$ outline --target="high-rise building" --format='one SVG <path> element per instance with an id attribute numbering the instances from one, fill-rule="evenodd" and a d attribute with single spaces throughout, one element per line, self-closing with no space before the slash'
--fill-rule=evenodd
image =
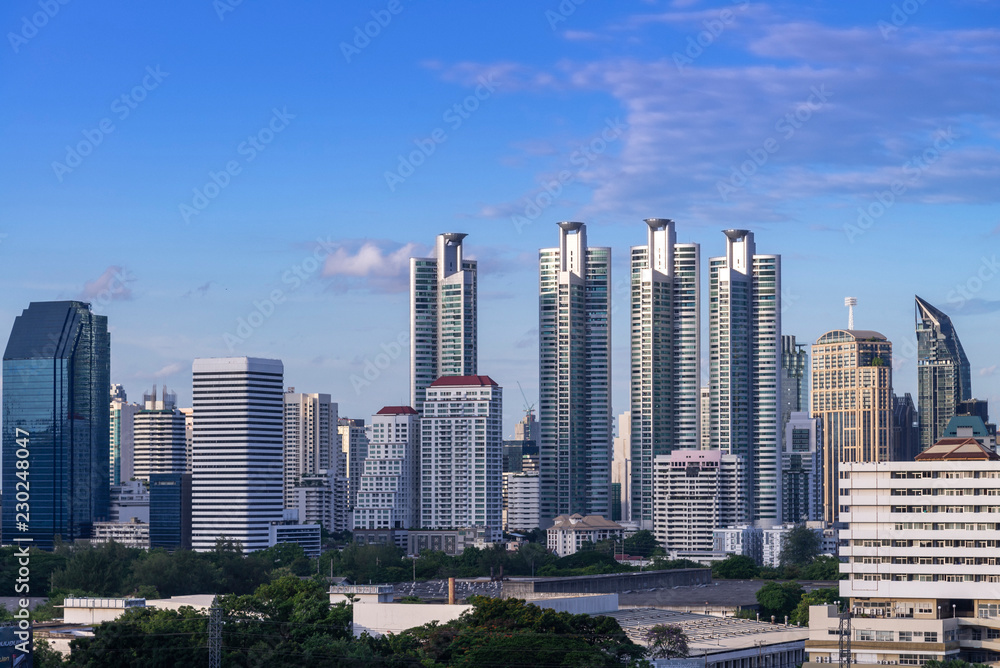
<path id="1" fill-rule="evenodd" d="M 3 358 L 2 487 L 5 495 L 2 511 L 2 534 L 5 544 L 16 538 L 30 539 L 35 547 L 51 550 L 56 536 L 67 542 L 90 536 L 94 522 L 109 520 L 110 347 L 106 316 L 93 314 L 89 304 L 77 301 L 33 302 L 15 319 Z M 25 513 L 15 493 L 30 488 L 30 513 Z"/>
<path id="2" fill-rule="evenodd" d="M 528 407 L 523 418 L 515 426 L 514 439 L 504 439 L 503 473 L 519 473 L 525 470 L 538 470 L 538 444 L 539 430 L 533 407 Z"/>
<path id="3" fill-rule="evenodd" d="M 439 378 L 427 388 L 423 416 L 420 421 L 421 477 L 421 527 L 427 529 L 458 529 L 470 527 L 487 527 L 493 537 L 498 539 L 502 531 L 502 389 L 489 376 L 452 376 Z"/>
<path id="4" fill-rule="evenodd" d="M 193 365 L 194 443 L 192 485 L 192 548 L 197 551 L 211 551 L 219 539 L 239 541 L 246 552 L 267 548 L 271 523 L 283 521 L 283 368 L 281 360 L 237 357 L 195 359 Z"/>
<path id="5" fill-rule="evenodd" d="M 149 477 L 149 540 L 151 549 L 163 548 L 171 552 L 178 549 L 191 550 L 191 503 L 192 499 L 191 482 L 192 475 L 181 471 L 172 473 L 152 473 Z"/>
<path id="6" fill-rule="evenodd" d="M 797 523 L 822 521 L 823 513 L 823 478 L 822 471 L 823 461 L 821 447 L 823 442 L 821 421 L 817 418 L 812 417 L 806 412 L 796 411 L 787 416 L 784 433 L 782 457 L 782 487 L 783 517 L 785 521 Z"/>
<path id="7" fill-rule="evenodd" d="M 792 413 L 808 412 L 809 408 L 808 363 L 808 355 L 805 344 L 798 344 L 794 335 L 781 335 L 781 405 L 783 420 L 783 427 L 788 421 Z"/>
<path id="8" fill-rule="evenodd" d="M 354 513 L 354 529 L 420 529 L 420 421 L 416 410 L 408 406 L 386 406 L 372 416 L 370 441 Z"/>
<path id="9" fill-rule="evenodd" d="M 546 529 L 558 515 L 610 515 L 612 427 L 610 392 L 611 380 L 611 253 L 608 247 L 591 248 L 587 246 L 586 226 L 579 222 L 560 222 L 559 247 L 540 250 L 539 321 L 540 430 L 541 522 Z"/>
<path id="10" fill-rule="evenodd" d="M 696 449 L 700 447 L 700 263 L 700 246 L 696 244 L 677 244 L 674 221 L 666 219 L 647 219 L 647 244 L 631 248 L 631 457 L 633 470 L 631 492 L 632 520 L 648 531 L 653 528 L 653 462 L 657 456 L 668 454 L 678 449 Z"/>
<path id="11" fill-rule="evenodd" d="M 632 479 L 633 471 L 632 464 L 631 411 L 626 411 L 618 416 L 618 434 L 613 441 L 612 476 L 612 491 L 617 493 L 617 497 L 612 496 L 612 506 L 618 508 L 618 513 L 612 512 L 610 520 L 632 522 L 632 510 L 631 506 L 632 492 Z"/>
<path id="12" fill-rule="evenodd" d="M 338 431 L 341 441 L 341 451 L 346 463 L 345 473 L 347 477 L 349 498 L 347 502 L 348 509 L 353 509 L 357 503 L 357 495 L 360 488 L 364 467 L 364 463 L 368 455 L 369 438 L 364 419 L 346 418 L 338 418 Z"/>
<path id="13" fill-rule="evenodd" d="M 144 393 L 142 408 L 133 415 L 135 460 L 134 471 L 135 477 L 148 482 L 152 474 L 186 473 L 187 464 L 185 416 L 176 408 L 176 394 L 163 387 L 161 397 L 157 398 L 155 385 L 151 393 Z"/>
<path id="14" fill-rule="evenodd" d="M 506 530 L 510 532 L 527 532 L 540 528 L 539 507 L 540 496 L 539 475 L 537 471 L 505 474 L 507 491 L 506 522 Z"/>
<path id="15" fill-rule="evenodd" d="M 654 462 L 654 533 L 659 543 L 668 551 L 713 551 L 713 531 L 736 524 L 745 516 L 746 496 L 742 489 L 746 479 L 743 460 L 739 457 L 716 450 L 689 449 L 657 456 Z"/>
<path id="16" fill-rule="evenodd" d="M 119 384 L 113 384 L 111 388 L 110 423 L 110 482 L 112 486 L 121 484 L 131 479 L 134 474 L 134 430 L 133 419 L 135 412 L 142 408 L 138 403 L 128 403 L 124 387 Z"/>
<path id="17" fill-rule="evenodd" d="M 781 412 L 780 334 L 781 330 L 781 257 L 776 255 L 757 255 L 753 233 L 746 230 L 724 230 L 727 239 L 726 256 L 710 258 L 709 276 L 711 431 L 711 447 L 745 458 L 747 523 L 768 526 L 781 523 L 781 479 L 780 472 Z"/>
<path id="18" fill-rule="evenodd" d="M 194 436 L 193 421 L 193 407 L 188 407 L 178 409 L 185 419 L 186 460 L 186 473 L 191 473 L 192 469 Z"/>
<path id="19" fill-rule="evenodd" d="M 950 318 L 941 311 L 918 296 L 914 299 L 916 303 L 916 321 L 920 444 L 921 450 L 928 448 L 940 439 L 949 420 L 956 415 L 959 403 L 972 398 L 970 363 Z"/>
<path id="20" fill-rule="evenodd" d="M 892 459 L 894 425 L 892 379 L 892 344 L 879 332 L 864 330 L 833 330 L 821 336 L 812 348 L 812 416 L 821 418 L 823 426 L 823 465 L 824 521 L 832 523 L 838 521 L 838 478 L 841 462 L 859 463 L 886 462 Z"/>
<path id="21" fill-rule="evenodd" d="M 339 457 L 342 451 L 338 430 L 338 403 L 332 402 L 330 394 L 298 393 L 291 386 L 284 394 L 284 480 L 285 508 L 295 508 L 295 488 L 303 477 L 335 475 L 339 464 Z"/>
<path id="22" fill-rule="evenodd" d="M 421 413 L 427 387 L 439 377 L 476 375 L 477 371 L 477 261 L 464 259 L 463 239 L 468 235 L 461 233 L 446 233 L 437 235 L 434 258 L 410 258 L 410 352 L 411 406 Z"/>
<path id="23" fill-rule="evenodd" d="M 919 416 L 917 408 L 910 393 L 905 393 L 903 397 L 893 394 L 894 427 L 893 440 L 890 456 L 893 461 L 912 461 L 920 451 L 919 432 Z"/>
<path id="24" fill-rule="evenodd" d="M 701 424 L 700 429 L 700 449 L 704 450 L 711 449 L 711 391 L 709 386 L 704 386 L 700 388 L 701 416 L 700 420 Z"/>

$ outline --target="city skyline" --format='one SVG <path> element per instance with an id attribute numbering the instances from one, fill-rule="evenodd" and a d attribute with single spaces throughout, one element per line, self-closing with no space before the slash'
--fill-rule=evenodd
<path id="1" fill-rule="evenodd" d="M 220 15 L 210 4 L 184 2 L 150 11 L 114 4 L 82 10 L 67 5 L 27 39 L 20 34 L 38 4 L 16 2 L 0 12 L 8 44 L 0 55 L 0 86 L 21 92 L 0 113 L 9 155 L 0 188 L 0 248 L 7 266 L 0 324 L 6 330 L 28 302 L 80 298 L 108 317 L 113 339 L 112 378 L 134 397 L 157 382 L 177 389 L 179 406 L 190 406 L 191 359 L 243 355 L 283 359 L 290 385 L 333 395 L 343 415 L 365 417 L 382 406 L 407 404 L 407 258 L 427 256 L 435 234 L 453 230 L 467 233 L 467 257 L 479 261 L 479 370 L 537 400 L 534 311 L 537 249 L 548 245 L 557 220 L 584 220 L 593 244 L 612 247 L 612 276 L 628 278 L 628 249 L 644 240 L 636 221 L 657 215 L 677 221 L 680 240 L 714 253 L 719 229 L 752 228 L 761 245 L 785 258 L 784 332 L 808 342 L 845 323 L 843 296 L 858 296 L 857 327 L 883 332 L 896 346 L 896 391 L 917 394 L 912 298 L 917 293 L 952 317 L 970 359 L 975 393 L 1000 406 L 1000 382 L 991 324 L 998 313 L 996 245 L 1000 240 L 995 119 L 1000 102 L 979 92 L 996 83 L 995 9 L 985 5 L 923 5 L 900 24 L 890 4 L 625 3 L 580 5 L 568 16 L 556 5 L 506 8 L 405 7 L 362 49 L 353 42 L 382 5 L 334 8 L 239 6 Z M 614 337 L 612 415 L 628 408 L 628 340 Z M 627 332 L 627 281 L 613 291 L 613 332 Z M 262 39 L 294 33 L 286 53 L 257 49 Z M 503 424 L 508 435 L 522 407 L 508 400 Z M 726 11 L 733 13 L 720 34 L 702 33 Z M 492 26 L 488 32 L 455 29 L 465 20 Z M 503 37 L 505 29 L 519 34 L 522 47 Z"/>

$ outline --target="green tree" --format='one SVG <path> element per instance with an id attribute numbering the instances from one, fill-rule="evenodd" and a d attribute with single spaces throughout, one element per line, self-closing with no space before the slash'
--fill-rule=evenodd
<path id="1" fill-rule="evenodd" d="M 145 668 L 170 668 L 180 665 L 205 665 L 207 661 L 207 621 L 205 616 L 188 607 L 183 607 L 177 611 L 151 608 L 131 608 L 115 620 L 95 626 L 93 638 L 79 638 L 71 641 L 71 655 L 67 665 L 82 668 L 127 668 L 138 666 Z"/>
<path id="2" fill-rule="evenodd" d="M 689 654 L 688 638 L 681 627 L 672 625 L 658 625 L 650 628 L 646 638 L 649 643 L 649 657 L 656 659 L 688 658 Z"/>
<path id="3" fill-rule="evenodd" d="M 777 621 L 783 621 L 785 616 L 790 616 L 802 599 L 804 590 L 797 582 L 789 582 L 785 583 L 769 582 L 757 592 L 756 598 L 761 607 L 762 617 L 769 617 L 773 615 Z"/>
<path id="4" fill-rule="evenodd" d="M 631 556 L 650 557 L 664 552 L 662 547 L 656 539 L 652 532 L 645 530 L 637 532 L 624 540 L 624 551 Z"/>
<path id="5" fill-rule="evenodd" d="M 809 606 L 836 604 L 839 605 L 841 601 L 838 588 L 822 588 L 807 593 L 803 595 L 800 601 L 790 616 L 790 624 L 807 626 L 809 622 Z"/>
<path id="6" fill-rule="evenodd" d="M 57 589 L 93 592 L 101 596 L 114 596 L 123 595 L 130 592 L 131 588 L 128 580 L 131 564 L 140 558 L 143 551 L 127 547 L 115 542 L 110 542 L 95 547 L 89 546 L 74 548 L 64 568 L 53 573 L 51 586 Z"/>
<path id="7" fill-rule="evenodd" d="M 805 526 L 800 524 L 795 527 L 784 537 L 780 557 L 781 566 L 795 566 L 804 567 L 809 565 L 818 556 L 821 543 L 819 535 Z"/>
<path id="8" fill-rule="evenodd" d="M 60 668 L 67 665 L 61 653 L 51 647 L 47 640 L 40 638 L 33 639 L 32 657 L 34 668 Z"/>
<path id="9" fill-rule="evenodd" d="M 227 593 L 221 589 L 221 573 L 208 556 L 191 551 L 179 550 L 171 554 L 160 548 L 150 552 L 132 564 L 129 582 L 133 588 L 140 591 L 145 587 L 153 587 L 164 597 L 195 594 L 214 593 Z"/>
<path id="10" fill-rule="evenodd" d="M 842 579 L 846 576 L 841 574 L 840 569 L 840 561 L 835 557 L 827 555 L 819 556 L 810 564 L 801 570 L 801 577 L 807 580 L 834 581 Z"/>
<path id="11" fill-rule="evenodd" d="M 732 554 L 724 560 L 713 564 L 712 569 L 713 577 L 719 579 L 752 579 L 758 576 L 759 570 L 755 562 L 750 558 L 745 556 Z"/>

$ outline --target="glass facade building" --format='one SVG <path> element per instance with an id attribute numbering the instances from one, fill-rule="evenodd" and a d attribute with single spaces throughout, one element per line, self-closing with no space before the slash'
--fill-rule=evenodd
<path id="1" fill-rule="evenodd" d="M 56 535 L 66 542 L 90 536 L 93 522 L 109 519 L 110 348 L 106 316 L 92 314 L 89 304 L 76 301 L 33 302 L 15 320 L 3 359 L 2 479 L 4 494 L 2 529 L 4 543 L 11 543 L 15 537 L 30 538 L 37 548 L 52 549 Z M 17 491 L 24 491 L 24 506 L 18 506 Z M 27 468 L 18 466 L 19 461 L 28 461 Z"/>
<path id="2" fill-rule="evenodd" d="M 163 548 L 171 552 L 178 549 L 191 549 L 191 474 L 177 472 L 175 473 L 154 473 L 149 476 L 149 529 L 150 549 Z"/>
<path id="3" fill-rule="evenodd" d="M 933 445 L 941 438 L 950 419 L 956 415 L 959 403 L 972 398 L 970 363 L 950 318 L 941 311 L 919 297 L 916 297 L 916 328 L 918 355 L 918 396 L 920 447 L 921 451 Z"/>

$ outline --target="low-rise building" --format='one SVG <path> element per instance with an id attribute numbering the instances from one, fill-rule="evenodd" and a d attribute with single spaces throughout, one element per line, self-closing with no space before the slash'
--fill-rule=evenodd
<path id="1" fill-rule="evenodd" d="M 93 536 L 90 542 L 94 544 L 102 544 L 110 542 L 116 542 L 126 547 L 144 549 L 150 549 L 150 525 L 134 518 L 129 522 L 93 522 Z"/>
<path id="2" fill-rule="evenodd" d="M 596 515 L 584 517 L 578 514 L 568 516 L 563 514 L 555 518 L 552 526 L 547 531 L 547 548 L 562 558 L 574 554 L 586 543 L 596 543 L 610 539 L 622 539 L 625 531 L 621 525 Z"/>

